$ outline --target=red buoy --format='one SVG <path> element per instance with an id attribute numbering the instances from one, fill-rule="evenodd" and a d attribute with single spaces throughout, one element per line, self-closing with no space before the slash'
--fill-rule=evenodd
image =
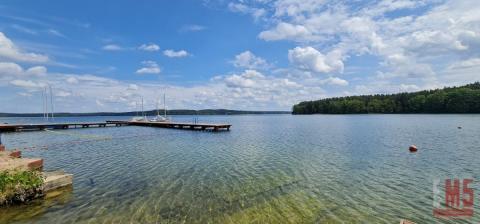
<path id="1" fill-rule="evenodd" d="M 409 151 L 412 152 L 417 152 L 418 148 L 414 145 L 412 145 L 409 147 Z"/>

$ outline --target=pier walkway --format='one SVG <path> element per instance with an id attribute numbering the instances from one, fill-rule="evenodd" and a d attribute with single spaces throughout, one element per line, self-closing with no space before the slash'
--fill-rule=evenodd
<path id="1" fill-rule="evenodd" d="M 36 131 L 50 129 L 62 129 L 79 128 L 102 127 L 121 126 L 128 125 L 128 122 L 118 122 L 114 123 L 102 122 L 74 122 L 70 123 L 54 123 L 32 124 L 0 124 L 0 132 L 5 132 L 28 131 Z"/>
<path id="2" fill-rule="evenodd" d="M 140 121 L 137 121 L 133 122 L 128 122 L 129 125 L 142 126 L 154 127 L 165 128 L 186 129 L 187 130 L 202 130 L 217 131 L 224 130 L 229 131 L 231 126 L 230 124 L 218 124 L 196 123 L 192 123 L 170 122 L 156 122 Z M 110 122 L 112 121 L 106 121 L 108 122 L 106 123 Z"/>
<path id="3" fill-rule="evenodd" d="M 231 126 L 230 124 L 218 124 L 196 123 L 170 122 L 161 122 L 139 121 L 130 121 L 110 120 L 105 122 L 82 122 L 60 123 L 27 124 L 0 124 L 0 132 L 6 132 L 29 131 L 38 131 L 50 129 L 66 129 L 75 128 L 108 127 L 118 127 L 130 125 L 135 126 L 142 126 L 164 128 L 171 128 L 189 130 L 218 131 L 224 130 L 229 131 Z"/>

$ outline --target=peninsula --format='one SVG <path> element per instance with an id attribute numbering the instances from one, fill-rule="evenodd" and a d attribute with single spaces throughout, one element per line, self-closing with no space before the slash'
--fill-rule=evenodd
<path id="1" fill-rule="evenodd" d="M 302 102 L 293 106 L 293 114 L 354 114 L 377 113 L 393 114 L 396 113 L 480 113 L 480 81 L 474 83 L 457 87 L 446 87 L 442 89 L 428 90 L 408 93 L 365 95 L 329 98 L 313 101 L 308 101 Z"/>

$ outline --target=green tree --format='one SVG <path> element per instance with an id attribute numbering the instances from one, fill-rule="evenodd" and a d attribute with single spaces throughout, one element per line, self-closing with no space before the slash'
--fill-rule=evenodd
<path id="1" fill-rule="evenodd" d="M 330 98 L 314 101 L 306 101 L 293 106 L 293 114 L 331 113 L 331 114 L 354 113 L 480 113 L 480 82 L 474 83 L 459 87 L 451 87 L 434 90 L 429 90 L 410 93 L 404 93 L 385 95 L 370 95 Z"/>
<path id="2" fill-rule="evenodd" d="M 447 97 L 447 95 L 446 93 L 442 91 L 439 91 L 429 95 L 425 98 L 424 110 L 427 112 L 432 113 L 441 113 L 445 112 L 445 101 Z"/>

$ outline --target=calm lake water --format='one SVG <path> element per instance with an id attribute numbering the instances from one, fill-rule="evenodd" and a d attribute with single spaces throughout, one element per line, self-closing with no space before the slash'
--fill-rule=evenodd
<path id="1" fill-rule="evenodd" d="M 24 148 L 24 157 L 43 157 L 46 170 L 62 169 L 74 175 L 74 186 L 59 196 L 44 200 L 37 200 L 27 205 L 0 208 L 0 223 L 236 223 L 398 223 L 402 217 L 420 223 L 478 223 L 480 219 L 479 177 L 480 171 L 480 115 L 324 115 L 302 116 L 280 115 L 242 116 L 200 116 L 199 120 L 205 122 L 227 122 L 233 125 L 231 131 L 217 133 L 143 127 L 92 128 L 3 134 L 3 140 L 8 148 Z M 433 181 L 457 177 L 470 177 L 474 179 L 476 216 L 468 220 L 438 220 L 433 217 Z M 1 123 L 42 122 L 37 118 L 0 118 Z M 60 118 L 56 120 L 104 121 L 110 117 L 89 117 L 85 118 Z M 409 153 L 407 147 L 412 144 L 419 146 L 419 153 Z M 179 115 L 175 120 L 191 121 L 192 117 Z M 119 116 L 112 119 L 127 119 Z"/>

